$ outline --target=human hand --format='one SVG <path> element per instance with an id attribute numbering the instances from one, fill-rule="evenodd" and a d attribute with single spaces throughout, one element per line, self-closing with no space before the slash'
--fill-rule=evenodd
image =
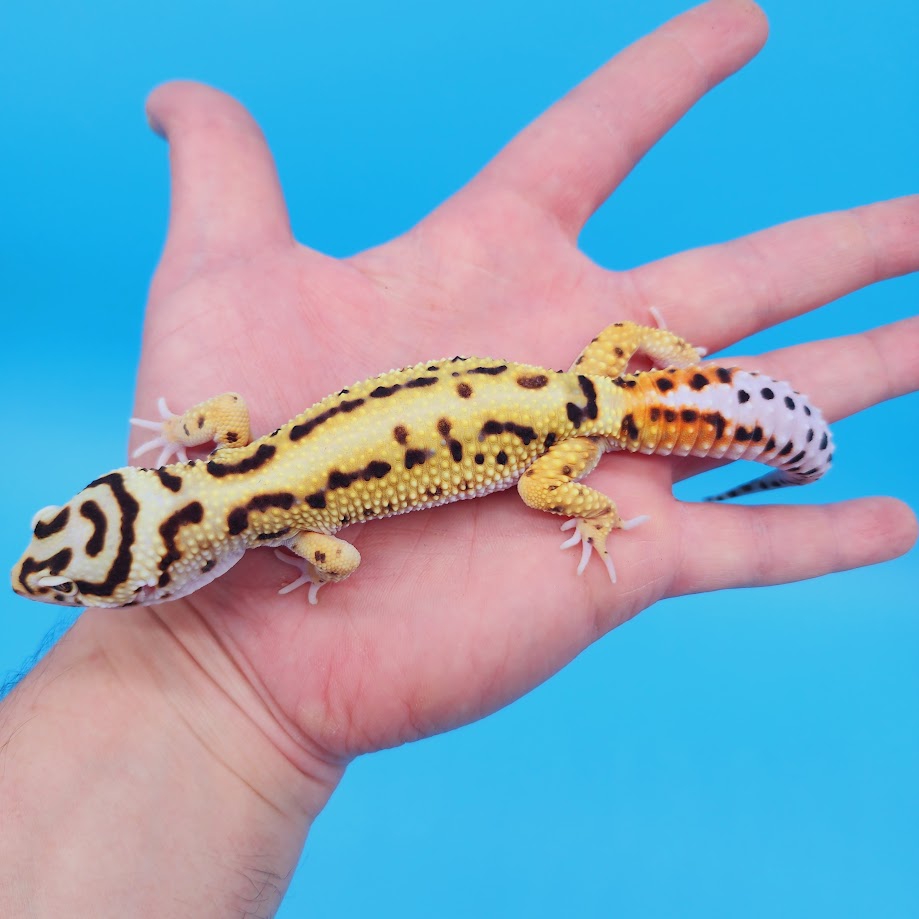
<path id="1" fill-rule="evenodd" d="M 325 394 L 386 369 L 461 352 L 565 367 L 593 335 L 616 318 L 649 322 L 649 306 L 659 307 L 673 330 L 711 351 L 868 284 L 919 267 L 919 200 L 911 198 L 795 222 L 720 246 L 680 254 L 621 274 L 598 267 L 576 248 L 582 225 L 648 149 L 698 97 L 756 53 L 766 33 L 756 8 L 716 2 L 683 15 L 625 51 L 523 132 L 467 186 L 404 236 L 347 260 L 334 260 L 294 242 L 268 149 L 245 110 L 217 91 L 193 84 L 167 84 L 150 97 L 150 118 L 170 142 L 174 190 L 169 238 L 150 296 L 136 413 L 149 418 L 160 394 L 180 409 L 223 390 L 241 391 L 251 407 L 255 434 L 268 432 Z M 687 460 L 619 455 L 605 459 L 590 481 L 620 503 L 624 515 L 650 514 L 650 524 L 611 540 L 620 578 L 614 587 L 597 563 L 577 579 L 572 558 L 559 552 L 558 521 L 525 508 L 514 492 L 375 523 L 360 530 L 361 569 L 349 580 L 322 592 L 318 609 L 308 606 L 305 591 L 276 595 L 291 573 L 268 552 L 251 553 L 219 581 L 185 599 L 141 613 L 164 623 L 208 670 L 223 673 L 228 659 L 270 710 L 292 724 L 314 754 L 335 762 L 467 723 L 511 701 L 559 669 L 594 639 L 663 597 L 734 586 L 779 583 L 880 561 L 905 551 L 915 536 L 910 510 L 890 499 L 869 499 L 828 506 L 750 507 L 682 504 L 672 497 L 673 479 L 703 467 Z M 917 387 L 919 323 L 909 321 L 860 336 L 794 347 L 745 361 L 806 391 L 832 420 Z"/>

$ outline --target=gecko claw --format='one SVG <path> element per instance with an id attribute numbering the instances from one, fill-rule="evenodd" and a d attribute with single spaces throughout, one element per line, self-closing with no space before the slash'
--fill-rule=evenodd
<path id="1" fill-rule="evenodd" d="M 142 455 L 154 449 L 161 449 L 156 462 L 157 467 L 165 466 L 174 455 L 179 462 L 187 462 L 188 458 L 185 446 L 167 437 L 164 432 L 165 424 L 178 416 L 169 410 L 164 397 L 160 397 L 157 402 L 157 407 L 160 414 L 160 421 L 132 417 L 129 420 L 131 424 L 142 429 L 149 430 L 157 432 L 158 436 L 146 441 L 136 448 L 131 455 L 132 459 L 136 459 Z"/>
<path id="2" fill-rule="evenodd" d="M 300 576 L 277 591 L 278 595 L 285 595 L 292 592 L 302 586 L 309 584 L 308 600 L 311 605 L 318 605 L 318 591 L 327 581 L 314 581 L 309 570 L 312 566 L 306 560 L 294 555 L 289 555 L 275 548 L 275 555 L 281 561 L 300 571 Z"/>

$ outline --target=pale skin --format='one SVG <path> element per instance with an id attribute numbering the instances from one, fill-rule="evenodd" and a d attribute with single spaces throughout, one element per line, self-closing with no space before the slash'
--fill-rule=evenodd
<path id="1" fill-rule="evenodd" d="M 354 757 L 468 723 L 505 705 L 556 672 L 595 639 L 662 598 L 735 586 L 777 584 L 878 562 L 908 550 L 917 535 L 912 511 L 892 498 L 867 498 L 833 505 L 756 507 L 684 504 L 672 498 L 672 482 L 703 467 L 683 460 L 615 455 L 603 461 L 590 482 L 618 499 L 624 515 L 650 514 L 648 524 L 614 538 L 618 584 L 596 563 L 576 578 L 574 557 L 559 552 L 558 520 L 526 508 L 514 492 L 367 525 L 360 532 L 361 569 L 309 607 L 305 590 L 278 596 L 291 571 L 266 550 L 253 552 L 223 578 L 185 600 L 146 609 L 89 611 L 0 706 L 0 913 L 39 916 L 269 916 L 278 907 L 312 822 Z M 703 93 L 751 59 L 766 38 L 766 24 L 759 8 L 738 0 L 715 0 L 670 22 L 616 57 L 518 136 L 474 180 L 403 237 L 339 262 L 293 241 L 270 153 L 249 114 L 231 98 L 196 83 L 165 84 L 148 99 L 149 120 L 168 139 L 174 191 L 168 241 L 150 292 L 135 414 L 153 418 L 158 395 L 176 409 L 229 389 L 246 394 L 256 435 L 269 431 L 321 396 L 387 368 L 454 353 L 490 355 L 566 367 L 591 337 L 617 317 L 647 323 L 653 305 L 680 334 L 711 351 L 871 283 L 919 269 L 919 197 L 904 198 L 796 222 L 616 274 L 596 265 L 576 249 L 579 230 L 645 152 Z M 796 346 L 750 359 L 749 366 L 792 380 L 835 420 L 919 386 L 919 321 L 909 320 L 860 335 Z"/>

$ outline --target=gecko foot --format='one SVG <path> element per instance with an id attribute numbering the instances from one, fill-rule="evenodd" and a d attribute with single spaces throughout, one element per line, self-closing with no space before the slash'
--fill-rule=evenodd
<path id="1" fill-rule="evenodd" d="M 308 599 L 311 605 L 318 605 L 318 591 L 327 581 L 313 580 L 313 573 L 315 569 L 307 560 L 295 555 L 288 554 L 276 548 L 275 554 L 278 559 L 300 571 L 300 575 L 293 581 L 278 590 L 278 595 L 285 595 L 292 592 L 302 586 L 309 584 Z"/>
<path id="2" fill-rule="evenodd" d="M 131 417 L 130 423 L 140 428 L 157 432 L 157 436 L 141 444 L 132 454 L 132 460 L 151 450 L 160 448 L 160 452 L 156 462 L 156 467 L 165 466 L 174 455 L 179 462 L 187 462 L 187 453 L 185 446 L 167 437 L 165 433 L 166 423 L 179 416 L 169 410 L 164 397 L 160 397 L 157 403 L 158 410 L 160 414 L 160 420 L 156 421 Z"/>
<path id="3" fill-rule="evenodd" d="M 606 548 L 606 540 L 612 528 L 605 522 L 576 518 L 571 518 L 560 525 L 563 532 L 574 528 L 575 532 L 559 547 L 564 550 L 580 544 L 582 551 L 576 574 L 582 575 L 587 566 L 593 550 L 595 550 L 605 565 L 612 583 L 616 583 L 616 573 L 613 561 Z M 628 530 L 640 525 L 650 519 L 648 515 L 642 515 L 628 520 L 620 519 L 614 528 Z"/>

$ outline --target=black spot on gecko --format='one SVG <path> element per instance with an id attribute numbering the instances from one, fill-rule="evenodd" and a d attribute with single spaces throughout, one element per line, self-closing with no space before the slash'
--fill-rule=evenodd
<path id="1" fill-rule="evenodd" d="M 803 407 L 804 412 L 806 416 L 810 417 L 812 413 L 810 407 L 805 403 Z"/>
<path id="2" fill-rule="evenodd" d="M 579 375 L 578 379 L 580 387 L 587 401 L 584 411 L 585 416 L 593 420 L 598 417 L 597 395 L 595 385 L 589 377 Z"/>
<path id="3" fill-rule="evenodd" d="M 750 400 L 750 396 L 748 392 L 740 388 L 737 393 L 737 399 L 740 404 L 744 404 Z"/>
<path id="4" fill-rule="evenodd" d="M 729 368 L 719 367 L 715 369 L 715 374 L 719 381 L 724 384 L 730 384 L 733 377 L 733 371 Z"/>
<path id="5" fill-rule="evenodd" d="M 474 460 L 477 465 L 482 465 L 485 461 L 485 456 L 481 453 L 476 453 L 474 459 Z"/>
<path id="6" fill-rule="evenodd" d="M 380 479 L 390 472 L 393 467 L 385 461 L 373 460 L 366 466 L 361 475 L 364 480 L 368 481 L 372 478 Z"/>
<path id="7" fill-rule="evenodd" d="M 622 420 L 621 428 L 626 434 L 629 440 L 638 440 L 640 436 L 640 431 L 635 423 L 634 416 L 630 413 L 624 416 Z"/>
<path id="8" fill-rule="evenodd" d="M 168 571 L 164 571 L 160 576 L 158 580 L 158 587 L 162 588 L 168 585 L 171 580 L 171 577 Z"/>
<path id="9" fill-rule="evenodd" d="M 247 506 L 250 510 L 262 512 L 266 511 L 272 508 L 290 509 L 295 502 L 295 498 L 293 494 L 288 492 L 277 492 L 257 495 L 250 500 Z"/>
<path id="10" fill-rule="evenodd" d="M 539 389 L 545 387 L 548 383 L 548 377 L 544 374 L 538 374 L 527 376 L 519 376 L 516 381 L 521 387 L 528 389 Z"/>
<path id="11" fill-rule="evenodd" d="M 206 468 L 210 475 L 220 478 L 234 474 L 245 474 L 261 468 L 267 464 L 275 455 L 277 448 L 272 445 L 261 443 L 254 454 L 234 464 L 228 464 L 218 463 L 212 460 L 207 463 Z"/>
<path id="12" fill-rule="evenodd" d="M 47 523 L 39 521 L 35 526 L 33 532 L 36 539 L 45 539 L 63 530 L 69 521 L 70 511 L 69 507 L 64 507 L 59 512 L 52 520 Z"/>
<path id="13" fill-rule="evenodd" d="M 449 442 L 449 446 L 452 459 L 458 463 L 462 461 L 463 457 L 463 448 L 461 443 L 455 439 L 451 439 Z"/>
<path id="14" fill-rule="evenodd" d="M 614 354 L 618 357 L 623 357 L 625 353 L 623 349 L 622 348 L 618 346 L 614 348 Z"/>
<path id="15" fill-rule="evenodd" d="M 408 431 L 406 427 L 402 425 L 397 425 L 393 430 L 394 439 L 401 445 L 405 445 L 408 438 Z"/>
<path id="16" fill-rule="evenodd" d="M 506 465 L 508 461 L 508 457 L 505 451 L 502 450 L 497 453 L 496 458 L 496 463 L 500 465 Z"/>
<path id="17" fill-rule="evenodd" d="M 797 464 L 799 462 L 805 457 L 806 451 L 802 450 L 797 454 L 795 456 L 788 460 L 788 464 L 791 465 Z"/>
<path id="18" fill-rule="evenodd" d="M 550 432 L 546 437 L 544 441 L 544 449 L 547 450 L 554 445 L 557 440 L 557 436 L 555 432 Z"/>
<path id="19" fill-rule="evenodd" d="M 790 396 L 786 396 L 784 399 L 784 403 L 789 410 L 794 411 L 796 407 L 794 400 Z"/>
<path id="20" fill-rule="evenodd" d="M 414 466 L 423 464 L 427 458 L 427 454 L 425 450 L 412 448 L 406 451 L 404 459 L 405 468 L 409 470 L 413 468 Z"/>
<path id="21" fill-rule="evenodd" d="M 666 422 L 671 423 L 675 422 L 677 418 L 677 414 L 674 410 L 670 409 L 665 409 L 664 414 L 664 418 Z"/>
<path id="22" fill-rule="evenodd" d="M 183 557 L 176 545 L 177 535 L 182 527 L 199 523 L 203 520 L 204 512 L 203 506 L 199 501 L 194 501 L 185 506 L 165 520 L 159 527 L 159 532 L 167 549 L 159 563 L 159 569 L 164 573 L 176 561 Z"/>
<path id="23" fill-rule="evenodd" d="M 290 440 L 295 442 L 307 436 L 317 427 L 334 417 L 340 413 L 349 413 L 366 402 L 362 397 L 354 400 L 344 400 L 336 406 L 331 407 L 313 418 L 292 427 L 289 433 Z"/>
<path id="24" fill-rule="evenodd" d="M 806 442 L 808 443 L 812 442 L 812 441 L 814 437 L 814 431 L 813 429 L 809 429 L 806 436 Z"/>
<path id="25" fill-rule="evenodd" d="M 351 474 L 345 473 L 339 470 L 334 470 L 329 474 L 327 482 L 329 489 L 333 490 L 345 488 L 349 487 L 354 480 Z"/>
<path id="26" fill-rule="evenodd" d="M 216 563 L 216 559 L 208 559 L 205 563 L 200 569 L 201 573 L 207 573 L 211 571 L 215 567 Z"/>
<path id="27" fill-rule="evenodd" d="M 385 461 L 373 460 L 365 468 L 350 472 L 344 472 L 340 470 L 334 470 L 329 474 L 327 482 L 329 490 L 335 490 L 349 487 L 352 483 L 360 479 L 368 482 L 373 478 L 382 478 L 391 471 L 392 466 Z"/>
<path id="28" fill-rule="evenodd" d="M 232 510 L 227 517 L 227 524 L 229 535 L 237 535 L 243 532 L 248 526 L 248 512 L 245 507 L 240 507 Z"/>
<path id="29" fill-rule="evenodd" d="M 507 365 L 504 364 L 492 367 L 479 367 L 468 370 L 468 373 L 473 374 L 481 374 L 494 376 L 502 374 L 508 369 Z"/>
<path id="30" fill-rule="evenodd" d="M 418 377 L 410 380 L 405 384 L 406 388 L 422 388 L 432 386 L 438 382 L 438 377 Z"/>
<path id="31" fill-rule="evenodd" d="M 704 374 L 697 372 L 692 377 L 689 382 L 690 387 L 694 390 L 699 391 L 709 384 L 710 380 Z"/>
<path id="32" fill-rule="evenodd" d="M 715 428 L 716 439 L 721 439 L 724 435 L 726 424 L 725 418 L 721 413 L 715 412 L 710 412 L 702 414 L 702 420 Z"/>
<path id="33" fill-rule="evenodd" d="M 819 445 L 819 449 L 823 450 L 827 449 L 828 443 L 828 434 L 824 431 Z"/>
<path id="34" fill-rule="evenodd" d="M 460 382 L 457 386 L 457 392 L 460 397 L 464 399 L 467 399 L 471 397 L 473 393 L 471 386 L 464 382 Z"/>
<path id="35" fill-rule="evenodd" d="M 763 399 L 768 400 L 773 400 L 775 395 L 774 392 L 771 388 L 766 387 L 762 389 L 760 393 Z"/>
<path id="36" fill-rule="evenodd" d="M 452 425 L 450 421 L 446 418 L 440 418 L 437 424 L 437 429 L 440 435 L 444 438 L 449 437 Z"/>
<path id="37" fill-rule="evenodd" d="M 660 392 L 664 393 L 674 388 L 674 383 L 669 379 L 665 377 L 661 377 L 654 382 Z"/>
<path id="38" fill-rule="evenodd" d="M 153 471 L 164 486 L 169 490 L 175 493 L 179 492 L 182 486 L 182 479 L 178 476 L 171 474 L 164 468 L 159 468 Z"/>
<path id="39" fill-rule="evenodd" d="M 436 365 L 431 365 L 426 368 L 427 370 L 431 372 L 435 372 L 439 370 L 440 368 Z"/>
<path id="40" fill-rule="evenodd" d="M 488 420 L 482 426 L 479 437 L 480 440 L 487 436 L 493 436 L 505 432 L 511 433 L 520 438 L 525 445 L 536 439 L 536 431 L 530 426 L 517 425 L 515 422 L 509 421 L 503 423 L 495 420 Z"/>
<path id="41" fill-rule="evenodd" d="M 197 425 L 199 429 L 203 428 L 204 423 L 205 419 L 203 415 L 199 415 L 197 419 Z"/>
<path id="42" fill-rule="evenodd" d="M 97 503 L 91 499 L 83 502 L 80 508 L 81 515 L 93 524 L 94 530 L 86 544 L 85 551 L 91 558 L 96 556 L 103 550 L 107 529 L 107 518 Z"/>
<path id="43" fill-rule="evenodd" d="M 778 456 L 785 456 L 789 455 L 794 448 L 793 442 L 789 441 L 781 451 L 780 450 Z"/>
<path id="44" fill-rule="evenodd" d="M 291 532 L 292 527 L 288 526 L 276 531 L 269 533 L 258 534 L 255 538 L 259 541 L 268 541 L 281 538 Z"/>
<path id="45" fill-rule="evenodd" d="M 688 423 L 692 423 L 698 420 L 698 412 L 693 409 L 685 409 L 681 411 L 681 418 L 683 422 Z"/>
<path id="46" fill-rule="evenodd" d="M 306 502 L 311 508 L 318 509 L 324 509 L 327 504 L 324 491 L 317 491 L 305 497 Z"/>
<path id="47" fill-rule="evenodd" d="M 767 442 L 764 449 L 766 453 L 774 449 L 776 445 L 775 437 L 770 437 Z"/>
<path id="48" fill-rule="evenodd" d="M 394 394 L 402 388 L 402 384 L 397 383 L 387 387 L 381 385 L 372 390 L 369 394 L 371 398 L 386 398 Z"/>
<path id="49" fill-rule="evenodd" d="M 652 422 L 659 422 L 661 415 L 661 408 L 654 406 L 649 411 L 649 420 Z"/>

